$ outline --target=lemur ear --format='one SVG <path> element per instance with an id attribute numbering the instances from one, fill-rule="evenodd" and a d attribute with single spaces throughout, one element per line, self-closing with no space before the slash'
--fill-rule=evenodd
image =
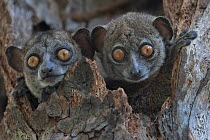
<path id="1" fill-rule="evenodd" d="M 11 46 L 7 48 L 6 51 L 6 55 L 9 66 L 10 66 L 15 70 L 18 72 L 23 72 L 23 61 L 22 56 L 23 58 L 22 54 L 23 56 L 22 49 L 19 47 L 15 46 Z"/>
<path id="2" fill-rule="evenodd" d="M 90 35 L 90 31 L 88 29 L 84 28 L 80 29 L 72 36 L 74 37 L 72 37 L 79 46 L 81 49 L 82 55 L 88 58 L 93 59 L 94 53 L 94 51 L 92 47 L 91 46 Z"/>
<path id="3" fill-rule="evenodd" d="M 158 31 L 165 41 L 166 40 L 171 40 L 173 36 L 173 30 L 171 25 L 168 19 L 164 17 L 158 17 L 154 20 L 153 25 Z"/>
<path id="4" fill-rule="evenodd" d="M 107 31 L 104 27 L 100 26 L 95 27 L 92 31 L 91 36 L 91 41 L 94 49 L 98 52 L 102 52 L 104 45 L 104 38 L 106 35 Z"/>

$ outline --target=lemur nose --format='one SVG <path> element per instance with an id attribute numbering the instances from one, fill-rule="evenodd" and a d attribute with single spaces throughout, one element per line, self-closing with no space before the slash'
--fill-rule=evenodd
<path id="1" fill-rule="evenodd" d="M 42 73 L 47 74 L 47 73 L 51 73 L 53 69 L 54 68 L 50 68 L 46 67 L 46 68 L 41 69 Z"/>
<path id="2" fill-rule="evenodd" d="M 132 70 L 131 73 L 132 76 L 135 77 L 139 77 L 140 75 L 140 70 Z"/>

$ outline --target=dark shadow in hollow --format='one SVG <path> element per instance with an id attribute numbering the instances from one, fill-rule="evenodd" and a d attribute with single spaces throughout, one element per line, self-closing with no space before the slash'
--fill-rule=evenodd
<path id="1" fill-rule="evenodd" d="M 51 30 L 51 28 L 45 21 L 41 21 L 41 22 L 33 26 L 33 34 L 35 34 L 41 31 L 41 32 Z"/>
<path id="2" fill-rule="evenodd" d="M 1 121 L 4 115 L 4 113 L 6 109 L 7 103 L 7 99 L 5 87 L 2 75 L 1 76 L 1 71 L 0 73 L 0 121 Z"/>

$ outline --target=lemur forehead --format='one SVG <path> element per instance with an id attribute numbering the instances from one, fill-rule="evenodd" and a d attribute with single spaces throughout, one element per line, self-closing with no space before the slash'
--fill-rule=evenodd
<path id="1" fill-rule="evenodd" d="M 144 35 L 155 33 L 156 31 L 152 24 L 155 18 L 154 16 L 149 15 L 141 13 L 134 13 L 130 12 L 132 13 L 128 13 L 114 20 L 113 20 L 108 24 L 107 25 L 107 29 L 109 34 L 112 35 L 116 32 L 117 32 L 119 36 L 120 34 L 129 35 L 133 32 L 134 33 L 135 31 L 135 35 L 142 36 L 146 36 Z"/>
<path id="2" fill-rule="evenodd" d="M 23 49 L 25 53 L 26 53 L 28 49 L 35 46 L 39 47 L 40 46 L 44 46 L 46 47 L 51 46 L 55 46 L 56 43 L 61 43 L 59 44 L 65 43 L 69 43 L 69 42 L 73 44 L 74 46 L 75 44 L 75 43 L 68 33 L 64 31 L 49 31 L 47 32 L 41 32 L 37 34 L 27 42 Z"/>
<path id="3" fill-rule="evenodd" d="M 141 37 L 141 35 L 137 35 L 139 34 L 134 30 L 136 29 L 129 27 L 130 26 L 126 24 L 122 24 L 120 25 L 116 25 L 119 27 L 113 28 L 108 34 L 110 35 L 107 35 L 107 39 L 108 41 L 104 43 L 106 43 L 110 44 L 109 43 L 113 44 L 111 46 L 118 44 L 122 44 L 120 45 L 123 46 L 127 49 L 133 48 L 137 48 L 135 47 L 138 46 L 144 37 Z"/>

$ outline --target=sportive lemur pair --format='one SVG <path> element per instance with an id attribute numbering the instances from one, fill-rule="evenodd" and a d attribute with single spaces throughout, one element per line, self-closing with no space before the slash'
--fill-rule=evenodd
<path id="1" fill-rule="evenodd" d="M 91 33 L 86 29 L 81 29 L 72 35 L 64 31 L 50 31 L 37 34 L 31 39 L 21 48 L 13 46 L 7 48 L 6 53 L 9 65 L 15 70 L 24 74 L 25 82 L 31 92 L 37 99 L 41 100 L 43 90 L 48 87 L 52 87 L 61 82 L 64 77 L 66 72 L 72 68 L 76 62 L 80 60 L 84 56 L 95 59 L 100 73 L 107 83 L 108 88 L 113 89 L 120 87 L 124 88 L 128 96 L 137 96 L 139 94 L 138 90 L 145 87 L 149 88 L 149 84 L 157 77 L 161 68 L 165 65 L 169 65 L 173 63 L 182 47 L 190 44 L 190 40 L 196 38 L 197 34 L 193 31 L 183 31 L 177 39 L 173 39 L 173 29 L 168 19 L 164 17 L 156 17 L 148 14 L 138 13 L 128 13 L 120 17 L 103 26 L 98 26 L 93 29 Z M 169 64 L 165 62 L 169 60 Z M 138 93 L 137 95 L 133 93 Z"/>

